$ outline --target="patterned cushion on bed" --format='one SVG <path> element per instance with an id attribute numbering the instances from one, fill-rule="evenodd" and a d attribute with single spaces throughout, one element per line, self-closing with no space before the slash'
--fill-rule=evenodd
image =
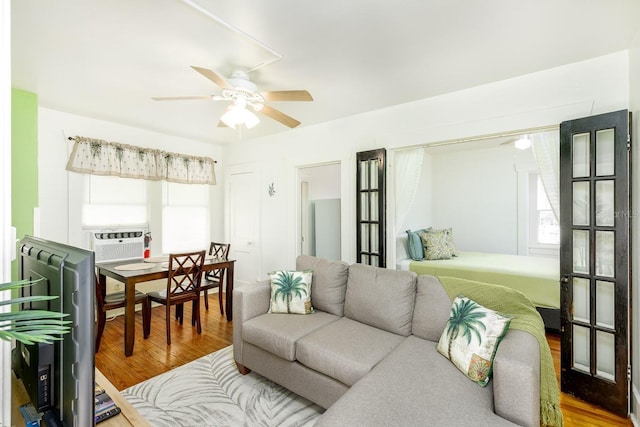
<path id="1" fill-rule="evenodd" d="M 434 229 L 430 228 L 426 230 L 417 232 L 423 244 L 424 259 L 429 260 L 438 260 L 449 259 L 454 256 L 458 256 L 459 254 L 453 242 L 453 233 L 452 228 L 442 229 Z"/>

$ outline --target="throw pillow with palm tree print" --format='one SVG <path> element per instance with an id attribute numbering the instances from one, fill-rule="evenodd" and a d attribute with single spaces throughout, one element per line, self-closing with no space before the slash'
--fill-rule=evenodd
<path id="1" fill-rule="evenodd" d="M 288 271 L 285 270 L 268 273 L 271 279 L 271 295 L 269 313 L 285 313 L 306 314 L 313 313 L 313 308 L 311 304 L 311 294 L 312 270 L 298 271 Z"/>
<path id="2" fill-rule="evenodd" d="M 460 295 L 454 299 L 447 323 L 437 346 L 439 352 L 453 362 L 455 366 L 473 381 L 484 387 L 488 384 L 491 376 L 494 356 L 500 341 L 506 333 L 512 318 L 489 309 L 466 297 Z"/>

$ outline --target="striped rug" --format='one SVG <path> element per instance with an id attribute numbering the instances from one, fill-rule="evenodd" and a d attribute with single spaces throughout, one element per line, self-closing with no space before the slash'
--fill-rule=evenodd
<path id="1" fill-rule="evenodd" d="M 281 426 L 311 426 L 324 410 L 320 407 L 253 372 L 244 376 L 239 374 L 234 363 L 232 347 L 230 346 L 124 390 L 121 394 L 154 426 Z"/>

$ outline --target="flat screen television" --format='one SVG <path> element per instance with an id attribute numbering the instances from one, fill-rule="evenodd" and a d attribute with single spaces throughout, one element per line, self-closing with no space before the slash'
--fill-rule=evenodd
<path id="1" fill-rule="evenodd" d="M 26 236 L 19 243 L 19 279 L 42 280 L 22 290 L 23 295 L 52 295 L 59 298 L 48 301 L 24 304 L 22 309 L 41 309 L 67 313 L 66 320 L 70 320 L 71 331 L 63 336 L 62 340 L 49 344 L 26 345 L 18 342 L 14 354 L 14 368 L 17 375 L 23 382 L 34 406 L 42 412 L 46 412 L 50 420 L 49 424 L 71 427 L 94 426 L 94 381 L 95 377 L 94 332 L 95 257 L 92 251 L 30 236 Z"/>

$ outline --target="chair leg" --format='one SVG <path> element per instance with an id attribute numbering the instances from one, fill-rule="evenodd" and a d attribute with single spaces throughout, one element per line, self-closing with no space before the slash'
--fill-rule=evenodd
<path id="1" fill-rule="evenodd" d="M 183 304 L 180 304 L 176 305 L 176 319 L 179 320 L 180 325 L 184 324 L 183 323 L 184 313 L 184 306 Z"/>
<path id="2" fill-rule="evenodd" d="M 194 301 L 194 309 L 196 317 L 196 325 L 198 334 L 201 334 L 202 330 L 201 328 L 200 309 L 200 303 L 199 298 L 195 300 Z"/>
<path id="3" fill-rule="evenodd" d="M 166 331 L 167 341 L 167 345 L 170 345 L 171 343 L 170 331 L 171 327 L 170 318 L 170 307 L 168 304 L 166 307 Z"/>
<path id="4" fill-rule="evenodd" d="M 150 334 L 151 312 L 151 302 L 148 300 L 144 301 L 142 306 L 143 326 L 143 332 L 144 340 L 148 338 Z"/>
<path id="5" fill-rule="evenodd" d="M 97 333 L 95 341 L 95 352 L 97 353 L 99 350 L 102 334 L 103 334 L 106 322 L 106 313 L 104 312 L 100 312 L 102 313 L 98 313 L 98 318 Z"/>
<path id="6" fill-rule="evenodd" d="M 220 284 L 218 289 L 218 293 L 219 305 L 221 315 L 224 315 L 223 301 L 222 294 L 222 284 Z"/>
<path id="7" fill-rule="evenodd" d="M 195 326 L 196 322 L 196 302 L 195 298 L 192 302 L 192 326 Z"/>
<path id="8" fill-rule="evenodd" d="M 204 302 L 206 310 L 208 311 L 209 307 L 208 298 L 208 290 L 206 289 L 204 289 Z"/>

